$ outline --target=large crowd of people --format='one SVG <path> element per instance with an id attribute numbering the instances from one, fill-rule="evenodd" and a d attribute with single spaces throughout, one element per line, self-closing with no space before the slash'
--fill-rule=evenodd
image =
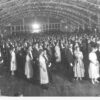
<path id="1" fill-rule="evenodd" d="M 38 83 L 44 88 L 48 88 L 48 84 L 53 82 L 52 73 L 53 75 L 52 70 L 64 70 L 66 74 L 67 79 L 72 82 L 73 78 L 75 80 L 80 80 L 80 81 L 84 78 L 91 79 L 92 84 L 99 83 L 98 78 L 99 80 L 100 74 L 100 70 L 99 72 L 100 64 L 100 39 L 98 36 L 94 35 L 89 35 L 85 34 L 77 36 L 78 35 L 72 35 L 68 36 L 67 34 L 62 34 L 42 35 L 44 34 L 40 35 L 39 34 L 35 35 L 34 34 L 32 35 L 19 35 L 13 36 L 13 35 L 9 37 L 3 38 L 0 39 L 0 64 L 3 64 L 3 66 L 6 66 L 11 73 L 12 77 L 13 76 L 17 74 L 20 74 L 25 77 L 29 80 L 33 80 Z"/>

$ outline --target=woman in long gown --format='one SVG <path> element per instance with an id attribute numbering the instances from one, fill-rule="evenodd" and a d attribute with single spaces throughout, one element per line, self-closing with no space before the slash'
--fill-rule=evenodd
<path id="1" fill-rule="evenodd" d="M 11 55 L 11 59 L 10 66 L 11 74 L 12 76 L 16 73 L 15 72 L 17 69 L 16 57 L 15 48 L 14 48 L 10 51 Z"/>
<path id="2" fill-rule="evenodd" d="M 32 53 L 32 49 L 33 48 L 29 47 L 26 57 L 25 70 L 25 74 L 27 79 L 31 79 L 33 76 L 33 71 L 32 62 L 33 58 Z"/>
<path id="3" fill-rule="evenodd" d="M 59 45 L 59 43 L 57 43 L 55 47 L 55 55 L 56 61 L 57 63 L 61 62 L 61 53 Z"/>
<path id="4" fill-rule="evenodd" d="M 89 54 L 89 62 L 90 60 L 89 69 L 89 77 L 91 80 L 93 84 L 100 82 L 97 80 L 99 77 L 100 76 L 99 71 L 99 61 L 97 59 L 97 55 L 96 54 L 97 48 L 95 44 L 92 48 L 92 50 Z"/>
<path id="5" fill-rule="evenodd" d="M 46 59 L 47 59 L 45 55 L 45 51 L 41 50 L 40 53 L 39 57 L 39 61 L 40 75 L 40 82 L 41 86 L 46 87 L 47 87 L 47 86 L 49 82 L 48 71 L 47 70 Z"/>
<path id="6" fill-rule="evenodd" d="M 80 79 L 81 81 L 84 76 L 84 71 L 85 73 L 84 67 L 83 58 L 83 54 L 80 50 L 80 47 L 78 46 L 76 47 L 75 48 L 74 54 L 75 58 L 74 72 L 74 77 L 78 79 L 76 80 Z"/>

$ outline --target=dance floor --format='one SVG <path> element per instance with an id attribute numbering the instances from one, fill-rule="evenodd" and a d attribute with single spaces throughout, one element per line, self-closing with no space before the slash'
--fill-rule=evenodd
<path id="1" fill-rule="evenodd" d="M 63 75 L 59 72 L 53 73 L 53 76 L 54 84 L 52 84 L 50 85 L 48 90 L 43 90 L 39 85 L 33 84 L 33 83 L 26 80 L 22 78 L 16 77 L 18 76 L 12 77 L 9 72 L 8 73 L 5 67 L 1 67 L 0 70 L 0 86 L 1 94 L 5 96 L 14 96 L 14 94 L 19 93 L 24 95 L 22 96 L 100 96 L 100 83 L 98 84 L 92 85 L 90 81 L 89 80 L 77 81 L 69 82 L 66 77 L 67 76 Z"/>

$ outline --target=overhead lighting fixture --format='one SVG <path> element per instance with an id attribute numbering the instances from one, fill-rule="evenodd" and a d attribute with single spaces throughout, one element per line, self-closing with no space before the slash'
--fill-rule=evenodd
<path id="1" fill-rule="evenodd" d="M 32 25 L 33 29 L 39 29 L 40 27 L 40 25 L 36 23 Z"/>
<path id="2" fill-rule="evenodd" d="M 32 33 L 39 33 L 41 30 L 40 24 L 36 23 L 35 22 L 32 26 Z"/>

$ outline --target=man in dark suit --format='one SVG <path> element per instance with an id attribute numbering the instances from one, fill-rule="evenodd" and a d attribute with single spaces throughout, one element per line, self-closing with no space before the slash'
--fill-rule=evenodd
<path id="1" fill-rule="evenodd" d="M 100 44 L 98 47 L 97 53 L 96 51 L 97 57 L 97 58 L 100 64 Z"/>
<path id="2" fill-rule="evenodd" d="M 98 49 L 96 53 L 98 61 L 99 61 L 99 65 L 100 63 L 100 42 L 98 45 Z M 98 80 L 100 81 L 100 77 Z"/>
<path id="3" fill-rule="evenodd" d="M 24 76 L 25 78 L 24 74 L 24 70 L 26 58 L 26 52 L 25 48 L 21 48 L 17 53 L 17 57 L 16 55 L 17 59 L 17 68 L 18 66 L 17 73 L 18 75 L 23 78 Z"/>
<path id="4" fill-rule="evenodd" d="M 47 64 L 47 68 L 49 76 L 49 79 L 50 83 L 54 83 L 53 82 L 52 69 L 53 65 L 52 67 L 52 52 L 50 47 L 48 46 L 46 50 L 48 59 Z"/>
<path id="5" fill-rule="evenodd" d="M 69 81 L 72 81 L 74 75 L 73 72 L 73 66 L 74 62 L 73 49 L 73 44 L 69 44 L 69 47 L 66 47 L 65 50 L 65 56 L 67 69 L 67 73 Z"/>
<path id="6" fill-rule="evenodd" d="M 38 60 L 39 56 L 39 51 L 36 43 L 34 48 L 33 46 L 32 55 L 33 53 L 33 69 L 34 73 L 33 77 L 34 83 L 39 84 L 39 78 L 40 80 L 39 71 L 39 67 L 38 62 L 39 64 Z"/>
<path id="7" fill-rule="evenodd" d="M 91 52 L 91 47 L 90 42 L 89 44 L 87 39 L 83 39 L 82 41 L 82 45 L 81 50 L 84 56 L 83 59 L 85 71 L 85 79 L 88 79 L 89 77 L 88 71 L 89 63 L 89 56 L 88 58 L 89 54 L 90 50 Z"/>

